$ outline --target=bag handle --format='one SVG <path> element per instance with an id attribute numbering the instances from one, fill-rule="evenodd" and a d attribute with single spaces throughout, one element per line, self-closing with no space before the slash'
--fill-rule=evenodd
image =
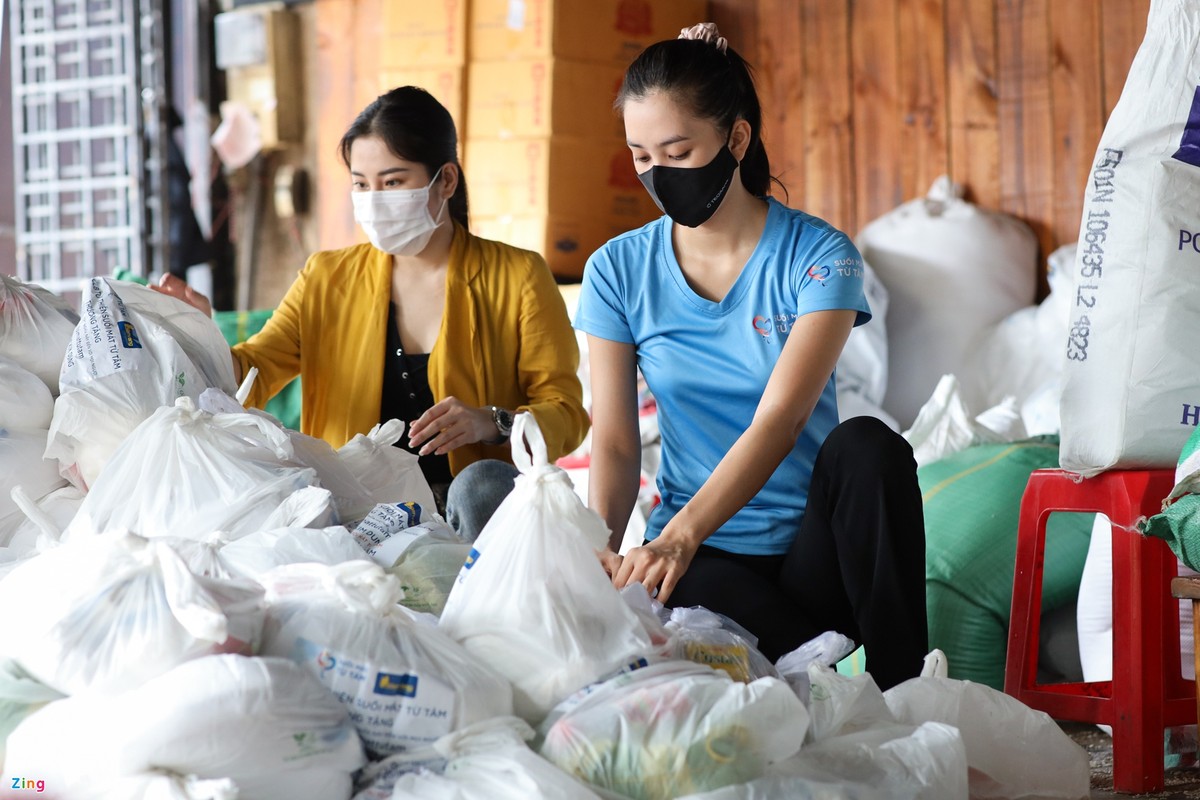
<path id="1" fill-rule="evenodd" d="M 548 466 L 548 460 L 546 444 L 535 416 L 528 412 L 521 412 L 514 417 L 511 435 L 512 456 L 514 465 L 523 473 L 531 472 L 534 468 Z"/>

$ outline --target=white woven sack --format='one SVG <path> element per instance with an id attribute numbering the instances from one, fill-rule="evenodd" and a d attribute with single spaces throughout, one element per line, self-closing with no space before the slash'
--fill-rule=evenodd
<path id="1" fill-rule="evenodd" d="M 1200 419 L 1200 294 L 1200 106 L 1200 6 L 1192 0 L 1152 0 L 1144 41 L 1133 61 L 1122 94 L 1105 127 L 1086 187 L 1075 268 L 1076 290 L 1064 347 L 1067 360 L 1061 407 L 1062 426 L 1060 466 L 1088 477 L 1111 468 L 1173 468 L 1182 446 Z"/>
<path id="2" fill-rule="evenodd" d="M 962 199 L 962 188 L 943 175 L 935 181 L 926 197 L 912 200 L 864 226 L 855 241 L 888 291 L 887 330 L 888 372 L 883 408 L 904 428 L 910 427 L 942 375 L 959 373 L 972 343 L 990 326 L 1033 301 L 1036 289 L 1037 241 L 1029 226 L 1014 217 L 982 209 Z"/>
<path id="3" fill-rule="evenodd" d="M 522 474 L 479 536 L 447 600 L 439 625 L 477 657 L 512 681 L 517 714 L 532 722 L 540 720 L 557 702 L 574 691 L 652 653 L 653 646 L 643 625 L 617 592 L 595 556 L 610 535 L 603 521 L 580 501 L 564 471 L 548 462 L 545 444 L 534 417 L 526 412 L 515 417 L 512 435 L 513 459 Z"/>

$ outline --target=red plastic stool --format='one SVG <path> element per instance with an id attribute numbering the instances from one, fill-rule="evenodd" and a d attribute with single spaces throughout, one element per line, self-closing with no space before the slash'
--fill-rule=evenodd
<path id="1" fill-rule="evenodd" d="M 1164 728 L 1197 722 L 1195 683 L 1184 680 L 1181 673 L 1178 605 L 1170 593 L 1170 582 L 1177 574 L 1177 561 L 1165 542 L 1129 531 L 1140 517 L 1155 515 L 1174 484 L 1174 470 L 1114 470 L 1078 482 L 1078 477 L 1062 470 L 1037 470 L 1032 473 L 1021 502 L 1004 692 L 1056 719 L 1111 725 L 1113 733 L 1114 790 L 1138 794 L 1163 788 Z M 1051 512 L 1095 512 L 1105 514 L 1113 524 L 1113 681 L 1037 684 L 1042 579 L 1047 519 Z"/>

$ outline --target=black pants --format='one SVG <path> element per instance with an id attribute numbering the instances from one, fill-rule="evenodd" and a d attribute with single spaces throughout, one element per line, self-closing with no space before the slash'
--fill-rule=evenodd
<path id="1" fill-rule="evenodd" d="M 925 547 L 922 502 L 910 445 L 875 417 L 856 417 L 842 423 L 831 432 L 817 456 L 804 518 L 798 536 L 784 556 L 746 556 L 702 546 L 670 598 L 670 607 L 702 606 L 730 617 L 759 637 L 759 648 L 772 662 L 825 630 L 836 630 L 865 646 L 868 670 L 882 690 L 919 674 L 928 648 L 925 590 Z"/>

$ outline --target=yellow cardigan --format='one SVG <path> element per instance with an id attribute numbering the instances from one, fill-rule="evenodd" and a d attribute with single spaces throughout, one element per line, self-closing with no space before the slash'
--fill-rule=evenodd
<path id="1" fill-rule="evenodd" d="M 543 258 L 539 254 L 473 236 L 456 223 L 446 280 L 444 313 L 439 334 L 429 360 L 428 375 L 435 402 L 452 395 L 472 407 L 493 406 L 534 413 L 552 460 L 573 450 L 582 442 L 589 424 L 577 375 L 579 352 L 563 300 Z M 252 365 L 260 371 L 247 403 L 261 407 L 299 373 L 302 380 L 302 432 L 323 439 L 336 448 L 379 423 L 392 271 L 391 256 L 367 244 L 313 254 L 262 331 L 232 349 L 245 375 Z M 457 448 L 449 453 L 452 474 L 485 457 L 512 461 L 508 443 L 498 446 L 476 444 Z"/>

